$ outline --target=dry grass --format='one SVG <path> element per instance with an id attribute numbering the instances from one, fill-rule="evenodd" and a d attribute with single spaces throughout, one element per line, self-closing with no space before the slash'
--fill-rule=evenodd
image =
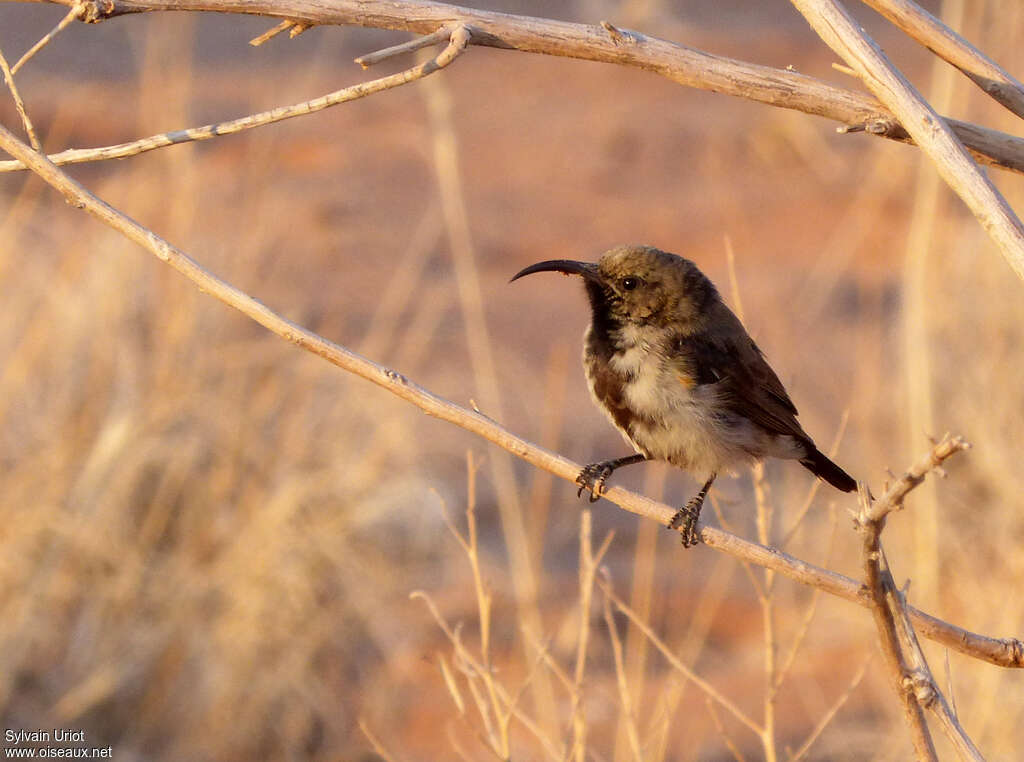
<path id="1" fill-rule="evenodd" d="M 6 728 L 78 727 L 125 759 L 356 759 L 373 749 L 359 722 L 394 759 L 486 759 L 485 745 L 509 743 L 517 760 L 573 754 L 572 739 L 584 736 L 591 759 L 716 759 L 764 756 L 763 741 L 694 686 L 598 588 L 589 607 L 587 661 L 580 667 L 579 505 L 571 488 L 517 463 L 495 466 L 499 453 L 282 343 L 194 291 L 174 273 L 68 208 L 30 177 L 0 178 L 0 474 L 0 713 Z M 622 445 L 588 401 L 576 360 L 585 304 L 563 281 L 505 285 L 522 264 L 555 256 L 590 257 L 616 242 L 650 242 L 692 257 L 728 292 L 725 234 L 731 239 L 747 323 L 788 383 L 809 431 L 827 444 L 850 411 L 838 461 L 875 484 L 926 448 L 925 433 L 961 432 L 976 446 L 926 502 L 923 493 L 889 523 L 887 546 L 897 579 L 911 575 L 935 614 L 990 635 L 1021 635 L 1024 599 L 1012 593 L 1024 574 L 1024 493 L 1017 483 L 1024 420 L 1022 287 L 969 216 L 939 188 L 920 296 L 909 314 L 904 263 L 923 253 L 906 249 L 919 159 L 910 148 L 832 135 L 826 124 L 681 89 L 636 71 L 475 50 L 443 77 L 454 106 L 449 123 L 430 118 L 422 87 L 410 87 L 253 134 L 74 172 L 92 188 L 271 306 L 454 399 L 490 405 L 478 333 L 485 330 L 505 422 L 528 437 L 583 461 L 620 453 Z M 250 75 L 193 44 L 245 46 L 251 26 L 215 38 L 204 19 L 123 19 L 139 57 L 137 72 L 117 82 L 29 64 L 17 80 L 45 145 L 90 145 L 192 124 L 327 92 L 359 74 L 338 66 L 340 30 L 316 29 L 247 54 L 262 62 L 289 44 L 304 53 Z M 593 513 L 593 551 L 616 529 L 603 561 L 616 594 L 685 665 L 760 724 L 765 707 L 764 607 L 744 568 L 598 503 Z M 792 664 L 773 701 L 779 758 L 801 745 L 876 648 L 869 614 L 776 579 L 770 612 L 777 667 Z M 809 759 L 903 759 L 910 748 L 885 677 L 873 666 L 809 751 Z M 1021 675 L 950 655 L 954 696 L 966 729 L 992 760 L 1014 758 L 1024 717 Z M 858 542 L 846 517 L 847 498 L 823 489 L 788 547 L 796 554 L 856 575 Z M 1023 12 L 1007 0 L 970 19 L 964 31 L 1012 72 L 1022 72 Z M 830 59 L 798 25 L 778 24 L 743 55 L 827 76 Z M 811 483 L 798 467 L 774 463 L 766 468 L 776 541 L 789 530 Z M 455 139 L 469 243 L 453 239 L 433 164 L 438 140 Z M 723 518 L 748 537 L 757 534 L 750 477 L 715 485 Z M 466 508 L 465 450 L 475 452 L 475 568 L 443 522 Z M 621 480 L 678 502 L 693 489 L 688 478 L 658 466 L 644 466 Z M 1012 131 L 1014 125 L 961 83 L 950 111 Z M 519 510 L 525 547 L 510 556 L 498 513 L 499 495 Z M 460 655 L 412 590 L 424 590 L 482 672 Z M 934 431 L 909 433 L 908 404 L 928 393 Z M 915 326 L 928 375 L 908 376 L 904 332 Z M 924 553 L 918 513 L 933 504 L 935 554 Z M 1019 179 L 996 177 L 1016 208 L 1024 208 Z M 536 595 L 509 574 L 510 558 L 536 578 Z M 89 44 L 93 30 L 76 29 L 54 47 Z M 491 600 L 487 646 L 481 640 L 479 601 Z M 13 106 L 1 100 L 0 119 L 17 125 Z M 942 674 L 945 655 L 932 647 L 931 666 Z"/>

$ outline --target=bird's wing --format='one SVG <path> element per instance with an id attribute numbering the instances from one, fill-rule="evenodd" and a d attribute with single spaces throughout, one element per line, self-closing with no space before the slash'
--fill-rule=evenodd
<path id="1" fill-rule="evenodd" d="M 672 349 L 675 361 L 680 362 L 690 380 L 695 384 L 714 384 L 723 405 L 728 409 L 750 420 L 771 433 L 790 435 L 802 440 L 810 440 L 796 419 L 797 410 L 778 377 L 768 364 L 762 352 L 741 327 L 739 331 L 728 331 L 719 336 L 711 337 L 705 334 L 679 337 L 674 341 Z"/>

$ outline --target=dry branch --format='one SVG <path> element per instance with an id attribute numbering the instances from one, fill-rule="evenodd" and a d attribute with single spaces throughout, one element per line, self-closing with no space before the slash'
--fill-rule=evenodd
<path id="1" fill-rule="evenodd" d="M 999 247 L 1004 257 L 1020 278 L 1024 281 L 1024 226 L 1001 194 L 974 161 L 950 126 L 938 115 L 905 77 L 889 61 L 881 49 L 836 0 L 791 0 L 792 4 L 804 15 L 821 39 L 850 65 L 879 100 L 892 112 L 918 145 L 931 159 L 943 180 L 958 194 Z"/>
<path id="2" fill-rule="evenodd" d="M 895 691 L 901 700 L 918 759 L 938 760 L 924 715 L 926 709 L 934 714 L 962 759 L 972 762 L 983 761 L 982 756 L 962 727 L 936 684 L 909 618 L 905 598 L 895 584 L 881 545 L 881 534 L 889 513 L 901 507 L 907 494 L 922 482 L 929 471 L 939 471 L 943 462 L 958 452 L 968 449 L 968 444 L 961 438 L 947 435 L 888 489 L 882 499 L 873 504 L 867 489 L 861 485 L 857 523 L 863 535 L 863 557 L 867 586 L 872 598 L 872 608 L 888 670 Z"/>
<path id="3" fill-rule="evenodd" d="M 89 192 L 75 180 L 0 125 L 0 148 L 24 162 L 31 170 L 64 195 L 70 204 L 87 212 L 146 249 L 191 280 L 200 289 L 227 304 L 279 336 L 349 372 L 373 382 L 437 418 L 448 421 L 482 437 L 535 466 L 574 484 L 582 466 L 512 434 L 485 414 L 452 403 L 415 384 L 397 372 L 381 366 L 282 317 L 252 297 L 210 273 L 188 255 Z M 717 528 L 701 526 L 702 543 L 750 563 L 769 568 L 799 582 L 866 607 L 870 605 L 869 592 L 852 579 L 795 558 L 779 550 L 754 543 Z M 1003 667 L 1024 668 L 1024 643 L 1016 639 L 997 639 L 969 632 L 911 607 L 908 613 L 921 634 L 965 654 Z M 676 509 L 613 485 L 602 496 L 624 509 L 666 525 Z"/>
<path id="4" fill-rule="evenodd" d="M 941 728 L 956 750 L 960 758 L 968 762 L 984 762 L 984 758 L 960 724 L 955 712 L 940 689 L 931 671 L 906 611 L 907 607 L 904 593 L 896 588 L 883 554 L 884 571 L 887 577 L 886 585 L 889 590 L 890 605 L 896 614 L 896 621 L 905 650 L 909 655 L 909 661 L 914 671 L 911 685 L 918 704 L 935 716 Z"/>
<path id="5" fill-rule="evenodd" d="M 41 38 L 25 53 L 20 58 L 11 69 L 11 75 L 15 74 L 36 54 L 43 48 L 52 41 L 55 37 L 75 20 L 81 16 L 85 7 L 77 3 L 72 6 L 68 12 L 56 26 L 48 33 Z"/>
<path id="6" fill-rule="evenodd" d="M 862 507 L 859 521 L 863 531 L 863 554 L 866 583 L 871 596 L 873 613 L 887 667 L 887 672 L 900 699 L 918 760 L 937 762 L 938 758 L 927 725 L 923 710 L 913 691 L 908 689 L 908 677 L 911 673 L 911 669 L 904 659 L 897 631 L 895 616 L 889 601 L 889 585 L 892 581 L 887 569 L 882 569 L 881 531 L 884 525 L 884 518 L 873 521 L 867 518 L 870 507 L 870 497 L 865 487 L 861 485 L 860 496 Z"/>
<path id="7" fill-rule="evenodd" d="M 910 0 L 862 0 L 862 2 L 878 12 L 909 36 L 961 71 L 986 93 L 1016 115 L 1024 118 L 1024 85 L 1013 77 L 1000 66 L 937 18 Z"/>
<path id="8" fill-rule="evenodd" d="M 690 47 L 619 28 L 574 23 L 466 8 L 428 0 L 86 0 L 84 20 L 93 23 L 125 14 L 165 11 L 203 11 L 263 15 L 313 25 L 353 25 L 430 35 L 447 25 L 466 24 L 471 32 L 470 44 L 624 65 L 652 71 L 685 86 L 721 93 L 831 119 L 854 131 L 859 130 L 901 142 L 912 142 L 909 134 L 887 108 L 869 94 L 845 89 L 799 73 L 714 55 Z M 1024 139 L 957 119 L 944 120 L 980 162 L 1024 173 Z M 32 0 L 70 5 L 77 0 Z"/>
<path id="9" fill-rule="evenodd" d="M 171 145 L 206 140 L 309 114 L 337 105 L 355 100 L 421 79 L 446 67 L 465 50 L 468 40 L 468 33 L 464 27 L 456 26 L 453 31 L 445 27 L 419 47 L 448 41 L 449 45 L 434 58 L 398 73 L 355 85 L 297 104 L 280 107 L 228 121 L 164 133 L 121 144 L 89 149 L 70 149 L 48 156 L 49 160 L 56 165 L 72 164 L 124 158 Z M 0 161 L 0 172 L 26 170 L 25 165 L 18 160 Z M 377 61 L 389 50 L 370 55 Z M 264 35 L 283 29 L 280 25 Z M 417 43 L 428 38 L 420 38 Z"/>
<path id="10" fill-rule="evenodd" d="M 3 76 L 7 87 L 10 93 L 27 135 L 33 148 L 37 150 L 41 150 L 41 145 L 35 131 L 31 120 L 26 111 L 23 100 L 17 87 L 14 81 L 13 73 L 6 59 L 0 50 L 0 72 Z"/>

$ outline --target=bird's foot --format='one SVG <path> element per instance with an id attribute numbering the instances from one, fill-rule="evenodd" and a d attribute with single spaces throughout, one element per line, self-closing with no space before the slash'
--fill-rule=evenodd
<path id="1" fill-rule="evenodd" d="M 703 503 L 704 495 L 700 494 L 689 501 L 687 505 L 677 510 L 666 528 L 676 530 L 681 528 L 681 540 L 684 548 L 689 548 L 699 543 L 700 539 L 698 524 L 700 513 Z"/>
<path id="2" fill-rule="evenodd" d="M 604 491 L 607 478 L 613 473 L 614 469 L 611 460 L 586 465 L 578 475 L 575 483 L 580 485 L 576 496 L 581 497 L 585 490 L 589 491 L 589 499 L 591 503 L 596 502 Z"/>

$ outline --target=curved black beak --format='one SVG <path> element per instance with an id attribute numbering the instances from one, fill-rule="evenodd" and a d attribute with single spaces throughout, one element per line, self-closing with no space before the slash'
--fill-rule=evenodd
<path id="1" fill-rule="evenodd" d="M 512 277 L 510 283 L 524 276 L 538 272 L 547 271 L 552 271 L 581 276 L 587 279 L 594 280 L 598 279 L 598 273 L 597 264 L 570 260 L 548 260 L 531 265 L 525 268 Z"/>

